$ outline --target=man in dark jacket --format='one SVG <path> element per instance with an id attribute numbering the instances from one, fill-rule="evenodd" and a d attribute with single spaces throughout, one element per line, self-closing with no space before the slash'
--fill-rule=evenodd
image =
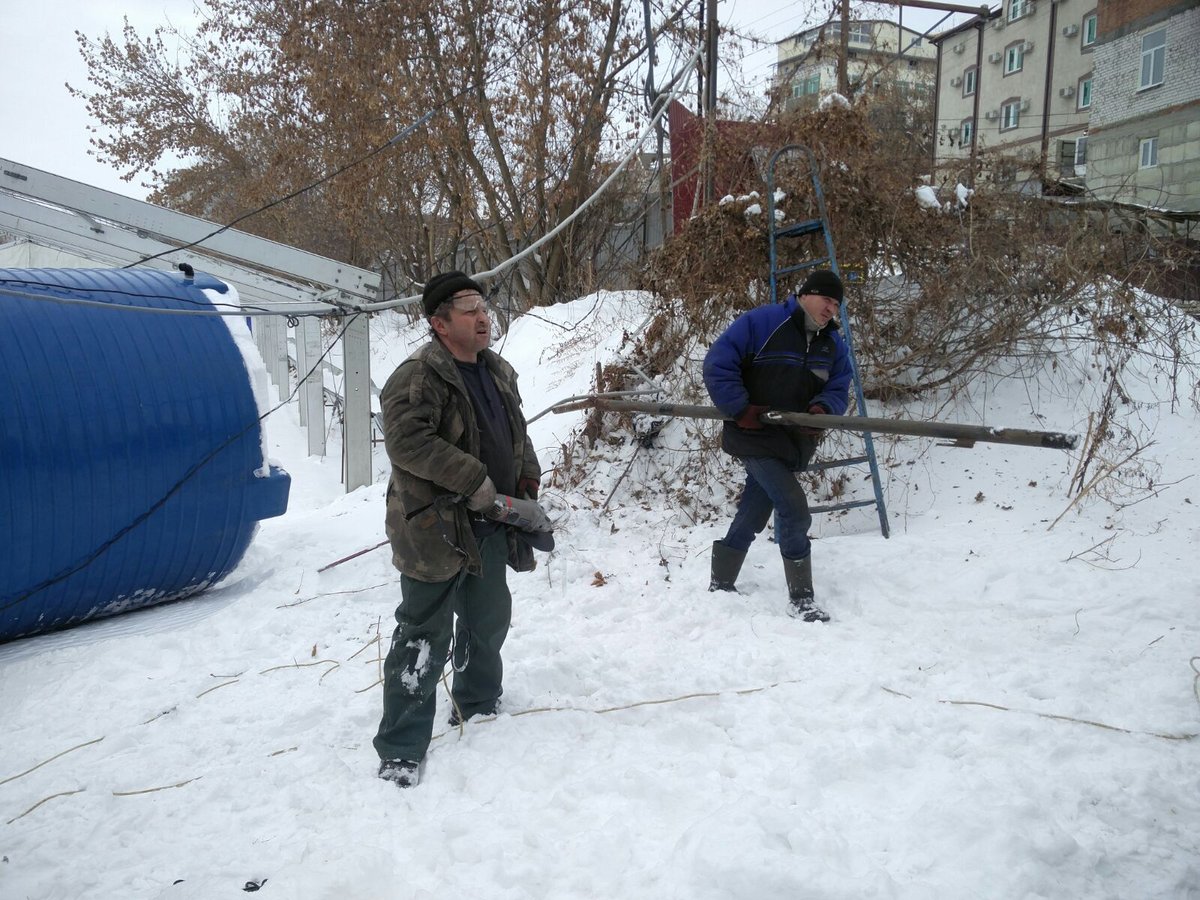
<path id="1" fill-rule="evenodd" d="M 506 584 L 505 562 L 520 572 L 534 568 L 532 550 L 510 528 L 482 515 L 495 511 L 497 496 L 536 498 L 542 471 L 526 432 L 515 370 L 490 349 L 491 322 L 481 286 L 460 271 L 432 277 L 424 288 L 423 303 L 433 337 L 395 370 L 381 393 L 386 449 L 393 468 L 387 491 L 386 529 L 401 578 L 402 601 L 395 613 L 397 624 L 384 667 L 383 716 L 373 745 L 381 759 L 379 776 L 406 788 L 417 784 L 419 767 L 431 739 L 436 706 L 436 689 L 454 636 L 451 723 L 496 711 L 501 693 L 502 667 L 500 652 L 511 623 L 511 597 Z M 549 527 L 536 503 L 528 506 Z"/>
<path id="2" fill-rule="evenodd" d="M 838 314 L 844 286 L 834 271 L 822 270 L 811 273 L 795 294 L 783 303 L 756 308 L 740 316 L 710 347 L 703 366 L 705 384 L 716 406 L 725 414 L 721 447 L 744 463 L 748 475 L 736 514 L 724 539 L 713 543 L 711 590 L 735 590 L 735 582 L 750 545 L 775 512 L 776 538 L 783 560 L 790 601 L 789 612 L 807 621 L 828 621 L 828 615 L 816 604 L 812 585 L 811 548 L 808 532 L 811 522 L 806 495 L 794 474 L 808 465 L 820 436 L 820 430 L 761 423 L 760 416 L 768 410 L 844 415 L 852 373 L 847 345 L 839 330 Z"/>

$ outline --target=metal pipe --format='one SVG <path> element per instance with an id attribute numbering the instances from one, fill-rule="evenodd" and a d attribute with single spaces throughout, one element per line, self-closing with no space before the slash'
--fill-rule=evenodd
<path id="1" fill-rule="evenodd" d="M 1075 449 L 1079 436 L 1068 433 L 999 428 L 952 423 L 873 418 L 864 416 L 813 415 L 808 413 L 767 411 L 759 418 L 766 424 L 803 426 L 813 428 L 951 439 L 957 446 L 971 447 L 977 442 L 997 443 L 1054 449 Z M 676 417 L 719 420 L 728 418 L 714 406 L 611 400 L 598 397 L 589 397 L 550 408 L 556 414 L 587 408 L 616 412 L 638 412 Z"/>

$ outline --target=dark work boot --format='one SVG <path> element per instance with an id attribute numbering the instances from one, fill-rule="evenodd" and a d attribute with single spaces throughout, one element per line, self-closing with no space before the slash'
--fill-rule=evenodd
<path id="1" fill-rule="evenodd" d="M 415 787 L 419 780 L 419 762 L 411 760 L 399 759 L 381 760 L 378 774 L 381 779 L 392 782 L 401 788 Z"/>
<path id="2" fill-rule="evenodd" d="M 735 583 L 745 558 L 747 551 L 732 549 L 719 540 L 713 542 L 711 568 L 710 591 L 720 590 L 736 592 Z"/>
<path id="3" fill-rule="evenodd" d="M 448 724 L 453 727 L 457 727 L 465 721 L 479 717 L 489 717 L 497 715 L 499 711 L 500 701 L 496 701 L 494 705 L 478 711 L 462 714 L 460 709 L 457 705 L 453 704 L 448 720 Z"/>
<path id="4" fill-rule="evenodd" d="M 786 580 L 790 597 L 789 614 L 802 619 L 807 622 L 827 622 L 831 617 L 815 604 L 812 581 L 811 554 L 805 558 L 796 560 L 783 558 Z"/>

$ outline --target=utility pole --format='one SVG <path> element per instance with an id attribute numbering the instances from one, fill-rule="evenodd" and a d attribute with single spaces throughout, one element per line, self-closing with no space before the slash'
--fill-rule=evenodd
<path id="1" fill-rule="evenodd" d="M 704 99 L 705 122 L 704 145 L 702 156 L 704 176 L 704 204 L 708 205 L 715 201 L 715 148 L 717 105 L 717 76 L 719 28 L 717 16 L 717 0 L 707 0 L 705 33 L 706 41 L 706 76 Z"/>
<path id="2" fill-rule="evenodd" d="M 841 0 L 840 15 L 840 24 L 838 67 L 837 71 L 838 85 L 838 92 L 843 96 L 849 98 L 850 94 L 849 85 L 848 69 L 850 0 Z"/>

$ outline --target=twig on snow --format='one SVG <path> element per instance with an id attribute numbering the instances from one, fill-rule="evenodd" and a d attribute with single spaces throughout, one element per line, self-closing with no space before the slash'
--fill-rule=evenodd
<path id="1" fill-rule="evenodd" d="M 265 669 L 259 672 L 259 674 L 266 674 L 271 672 L 285 669 L 311 667 L 314 666 L 332 664 L 334 668 L 339 667 L 340 663 L 335 660 L 317 660 L 317 661 L 306 663 L 296 663 L 276 666 Z"/>
<path id="2" fill-rule="evenodd" d="M 49 796 L 38 802 L 21 814 L 5 822 L 9 825 L 32 812 L 36 809 L 50 800 L 60 797 L 79 793 L 85 790 L 85 788 L 75 790 L 60 792 Z"/>
<path id="3" fill-rule="evenodd" d="M 292 608 L 322 597 L 355 594 L 387 586 L 389 584 L 385 582 L 380 584 L 353 590 L 323 593 L 317 594 L 310 597 L 277 606 L 275 609 Z"/>
<path id="4" fill-rule="evenodd" d="M 80 744 L 59 753 L 25 771 L 1 780 L 0 779 L 0 786 L 28 774 L 45 765 L 75 750 L 98 743 L 104 739 L 103 735 L 102 737 Z"/>
<path id="5" fill-rule="evenodd" d="M 204 776 L 196 776 L 196 777 L 174 784 L 151 788 L 132 791 L 122 791 L 124 792 L 113 791 L 111 795 L 120 797 L 139 795 L 182 787 L 199 779 Z"/>
<path id="6" fill-rule="evenodd" d="M 368 648 L 380 640 L 380 636 L 377 634 L 372 639 L 348 658 L 348 661 L 354 658 Z"/>
<path id="7" fill-rule="evenodd" d="M 1017 709 L 997 704 L 980 701 L 938 699 L 937 703 L 958 706 L 974 706 L 1009 712 L 1031 714 L 1041 718 L 1087 725 L 1105 730 L 1126 734 L 1148 736 L 1174 741 L 1190 741 L 1200 737 L 1198 733 L 1167 733 L 1123 728 L 1092 720 L 1088 720 L 1064 715 Z M 1197 670 L 1197 683 L 1200 684 L 1200 670 Z M 903 696 L 897 692 L 888 690 L 888 692 Z"/>
<path id="8" fill-rule="evenodd" d="M 222 683 L 209 688 L 196 695 L 196 700 L 211 692 L 223 687 L 238 683 L 239 679 L 236 679 Z"/>

